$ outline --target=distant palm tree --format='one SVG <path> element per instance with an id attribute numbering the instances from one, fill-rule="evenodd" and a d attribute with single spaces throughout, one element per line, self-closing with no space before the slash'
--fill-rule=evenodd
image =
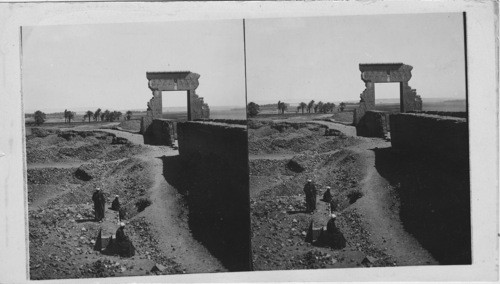
<path id="1" fill-rule="evenodd" d="M 314 107 L 314 112 L 317 113 L 315 112 L 320 112 L 322 108 L 323 104 L 322 100 L 321 102 L 320 100 Z"/>
<path id="2" fill-rule="evenodd" d="M 247 107 L 247 113 L 248 117 L 253 117 L 257 116 L 257 115 L 260 111 L 260 106 L 257 104 L 253 102 L 250 102 Z"/>
<path id="3" fill-rule="evenodd" d="M 94 113 L 93 115 L 94 121 L 97 121 L 99 118 L 101 114 L 102 111 L 99 107 Z"/>
<path id="4" fill-rule="evenodd" d="M 113 111 L 113 114 L 114 120 L 119 120 L 122 115 L 123 114 L 119 111 Z"/>
<path id="5" fill-rule="evenodd" d="M 126 112 L 126 119 L 129 120 L 131 119 L 133 112 L 129 110 Z"/>
<path id="6" fill-rule="evenodd" d="M 343 102 L 342 101 L 339 105 L 340 111 L 343 112 L 345 108 L 346 104 Z"/>
<path id="7" fill-rule="evenodd" d="M 105 121 L 110 121 L 110 111 L 106 109 L 101 115 L 101 121 L 107 120 Z"/>
<path id="8" fill-rule="evenodd" d="M 307 110 L 309 114 L 310 113 L 312 108 L 314 107 L 314 105 L 315 101 L 313 100 L 311 100 L 307 106 Z"/>
<path id="9" fill-rule="evenodd" d="M 46 116 L 46 114 L 39 110 L 37 110 L 34 114 L 35 123 L 38 125 L 39 125 L 45 122 Z"/>
<path id="10" fill-rule="evenodd" d="M 93 112 L 89 110 L 88 110 L 85 115 L 84 118 L 85 116 L 88 117 L 88 120 L 90 124 L 90 120 L 93 115 Z"/>
<path id="11" fill-rule="evenodd" d="M 303 102 L 302 101 L 299 105 L 302 110 L 302 114 L 304 114 L 304 110 L 307 106 L 307 104 Z"/>
<path id="12" fill-rule="evenodd" d="M 76 114 L 77 113 L 70 111 L 65 112 L 67 113 L 68 124 L 69 123 L 71 123 L 71 120 L 74 119 L 74 118 Z"/>
<path id="13" fill-rule="evenodd" d="M 64 110 L 64 114 L 65 124 L 67 122 L 68 118 L 68 113 L 67 109 Z"/>
<path id="14" fill-rule="evenodd" d="M 288 107 L 286 103 L 285 102 L 281 102 L 281 108 L 280 106 L 281 112 L 283 115 L 285 111 L 286 109 L 287 111 L 287 107 Z"/>

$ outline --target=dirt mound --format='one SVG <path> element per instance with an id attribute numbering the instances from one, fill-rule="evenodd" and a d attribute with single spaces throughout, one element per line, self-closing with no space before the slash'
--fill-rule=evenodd
<path id="1" fill-rule="evenodd" d="M 282 122 L 278 123 L 269 123 L 257 122 L 262 124 L 257 128 L 249 130 L 249 152 L 251 155 L 274 154 L 285 154 L 298 153 L 310 150 L 316 152 L 328 152 L 343 147 L 352 146 L 360 142 L 354 137 L 347 137 L 344 135 L 324 135 L 327 131 L 325 126 L 312 123 L 286 123 Z"/>
<path id="2" fill-rule="evenodd" d="M 28 170 L 28 199 L 40 206 L 30 206 L 29 214 L 30 246 L 30 274 L 32 279 L 74 278 L 159 274 L 183 273 L 178 264 L 161 253 L 158 242 L 144 218 L 134 218 L 145 206 L 136 206 L 144 200 L 149 200 L 147 189 L 153 185 L 147 162 L 136 158 L 129 158 L 111 162 L 100 160 L 93 160 L 77 168 L 52 168 L 32 169 Z M 101 187 L 107 200 L 106 207 L 110 206 L 115 195 L 118 195 L 128 221 L 127 231 L 137 250 L 136 256 L 126 259 L 110 256 L 104 256 L 92 249 L 100 224 L 93 222 L 94 214 L 91 196 L 97 186 Z M 77 178 L 79 170 L 92 177 L 87 181 Z M 165 266 L 163 271 L 150 272 L 155 263 Z"/>
<path id="3" fill-rule="evenodd" d="M 50 129 L 39 127 L 32 127 L 31 129 L 31 133 L 30 138 L 33 137 L 42 137 L 42 138 L 52 134 L 59 134 L 60 132 L 60 130 L 56 129 Z"/>
<path id="4" fill-rule="evenodd" d="M 125 142 L 123 138 L 120 139 L 120 144 L 113 144 L 113 139 L 116 141 L 115 135 L 110 133 L 95 131 L 64 131 L 57 134 L 52 134 L 42 138 L 38 137 L 28 138 L 26 142 L 27 160 L 28 163 L 47 163 L 77 161 L 88 161 L 92 159 L 100 159 L 108 161 L 115 160 L 137 154 L 141 152 L 141 148 L 137 145 L 133 145 L 129 143 Z"/>
<path id="5" fill-rule="evenodd" d="M 119 127 L 124 130 L 134 132 L 139 132 L 140 130 L 141 120 L 139 119 L 132 119 L 134 120 L 129 120 L 121 122 L 118 126 Z"/>
<path id="6" fill-rule="evenodd" d="M 362 223 L 362 218 L 354 207 L 359 199 L 364 195 L 361 182 L 367 172 L 363 154 L 351 149 L 363 141 L 357 138 L 340 135 L 334 131 L 325 134 L 325 127 L 312 123 L 272 123 L 258 122 L 249 129 L 249 151 L 253 155 L 250 164 L 251 217 L 253 237 L 252 242 L 254 269 L 259 270 L 286 269 L 308 269 L 338 267 L 377 266 L 386 266 L 394 264 L 390 257 L 370 242 L 368 233 Z M 344 249 L 335 251 L 329 248 L 314 247 L 305 241 L 306 235 L 312 216 L 305 212 L 305 202 L 303 188 L 308 177 L 312 179 L 317 189 L 317 201 L 324 205 L 317 207 L 328 211 L 320 214 L 328 214 L 332 209 L 337 215 L 337 225 L 350 244 Z M 332 203 L 321 203 L 322 196 L 327 186 L 331 186 Z M 295 154 L 292 158 L 288 158 L 290 154 Z"/>

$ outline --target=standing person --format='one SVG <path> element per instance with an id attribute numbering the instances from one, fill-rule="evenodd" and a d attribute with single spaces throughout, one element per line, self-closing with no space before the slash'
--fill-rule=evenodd
<path id="1" fill-rule="evenodd" d="M 99 186 L 93 194 L 92 199 L 94 203 L 95 219 L 95 220 L 100 222 L 104 219 L 105 203 L 105 198 Z"/>
<path id="2" fill-rule="evenodd" d="M 306 202 L 306 211 L 309 212 L 313 212 L 316 208 L 316 195 L 317 193 L 315 185 L 313 184 L 311 179 L 308 179 L 306 185 L 304 186 L 304 190 Z"/>

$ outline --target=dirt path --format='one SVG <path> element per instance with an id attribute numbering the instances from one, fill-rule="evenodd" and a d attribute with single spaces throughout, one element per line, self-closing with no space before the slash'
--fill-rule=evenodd
<path id="1" fill-rule="evenodd" d="M 331 252 L 322 248 L 312 249 L 303 243 L 295 243 L 297 234 L 286 235 L 291 226 L 286 223 L 293 217 L 291 228 L 303 230 L 310 217 L 298 214 L 291 217 L 282 215 L 281 206 L 291 206 L 298 209 L 297 204 L 301 204 L 302 199 L 297 194 L 301 191 L 288 193 L 287 188 L 297 188 L 296 174 L 286 174 L 276 170 L 276 160 L 285 160 L 303 152 L 299 152 L 292 154 L 263 154 L 250 156 L 250 161 L 255 164 L 256 173 L 266 173 L 266 167 L 270 167 L 270 176 L 251 176 L 251 196 L 256 214 L 252 216 L 256 234 L 253 250 L 258 270 L 279 269 L 290 269 L 290 267 L 315 268 L 314 260 L 306 265 L 302 261 L 298 264 L 292 260 L 302 257 L 306 253 L 323 252 L 327 255 L 332 255 L 339 261 L 332 264 L 328 260 L 322 261 L 328 257 L 317 254 L 315 260 L 325 267 L 353 267 L 360 265 L 366 254 L 376 258 L 375 266 L 435 265 L 439 264 L 428 251 L 424 249 L 416 239 L 405 230 L 400 219 L 400 206 L 399 195 L 387 180 L 380 175 L 376 167 L 375 148 L 383 149 L 391 147 L 391 142 L 385 139 L 357 137 L 356 127 L 334 122 L 305 119 L 294 119 L 298 123 L 317 124 L 341 131 L 353 142 L 333 149 L 329 152 L 322 152 L 317 156 L 309 154 L 306 159 L 305 166 L 310 161 L 316 164 L 323 159 L 329 161 L 334 157 L 334 163 L 338 163 L 338 171 L 329 172 L 321 165 L 317 168 L 309 167 L 306 174 L 316 175 L 321 182 L 334 180 L 345 189 L 354 186 L 363 193 L 362 197 L 344 207 L 340 213 L 339 223 L 350 243 L 345 250 Z M 271 189 L 279 194 L 284 193 L 282 201 L 261 194 L 262 189 Z M 283 140 L 307 135 L 298 132 L 292 133 L 283 133 Z M 345 155 L 333 156 L 337 151 L 342 151 Z M 269 239 L 275 240 L 279 244 L 269 242 Z M 322 138 L 318 140 L 338 139 L 334 138 Z M 287 245 L 288 243 L 295 244 L 296 248 Z M 293 228 L 294 224 L 300 224 L 297 228 Z M 299 233 L 301 242 L 304 236 Z M 293 198 L 300 198 L 294 203 Z M 287 184 L 281 188 L 279 184 Z M 308 151 L 314 149 L 314 144 Z M 288 119 L 281 121 L 292 122 Z M 282 241 L 281 248 L 278 240 Z M 282 251 L 285 256 L 279 255 Z M 273 160 L 268 162 L 263 160 Z"/>
<path id="2" fill-rule="evenodd" d="M 431 255 L 428 251 L 424 249 L 414 237 L 405 231 L 399 217 L 399 201 L 395 194 L 394 190 L 387 180 L 382 177 L 375 168 L 375 153 L 370 149 L 390 147 L 390 142 L 375 138 L 364 138 L 367 142 L 348 148 L 359 153 L 366 168 L 366 174 L 364 178 L 361 182 L 362 189 L 364 196 L 355 203 L 352 207 L 357 208 L 362 215 L 370 233 L 370 239 L 376 246 L 385 250 L 385 252 L 393 258 L 398 266 L 413 265 L 439 264 Z"/>
<path id="3" fill-rule="evenodd" d="M 214 257 L 209 252 L 206 248 L 193 238 L 189 229 L 188 224 L 187 209 L 183 203 L 182 197 L 173 186 L 166 181 L 163 175 L 163 163 L 160 158 L 163 156 L 173 156 L 178 155 L 178 151 L 166 146 L 157 146 L 143 145 L 149 149 L 143 153 L 135 156 L 148 163 L 148 170 L 155 182 L 150 190 L 153 203 L 140 215 L 147 218 L 152 224 L 155 229 L 156 237 L 161 245 L 160 249 L 168 256 L 172 258 L 182 266 L 183 270 L 187 273 L 205 273 L 219 271 L 226 271 L 223 265 Z M 127 139 L 133 143 L 138 144 L 144 144 L 142 135 L 114 130 L 102 130 Z"/>
<path id="4" fill-rule="evenodd" d="M 355 205 L 366 218 L 364 219 L 371 233 L 370 237 L 373 243 L 379 247 L 386 249 L 386 252 L 395 259 L 398 265 L 414 265 L 439 264 L 428 251 L 424 249 L 414 237 L 405 231 L 399 217 L 399 200 L 395 197 L 395 193 L 389 182 L 380 175 L 375 167 L 375 152 L 371 149 L 380 148 L 386 148 L 391 147 L 391 143 L 383 139 L 377 138 L 368 138 L 358 137 L 365 142 L 348 148 L 359 153 L 366 168 L 366 174 L 361 183 L 365 196 L 358 200 Z M 325 125 L 332 129 L 336 129 L 348 136 L 356 136 L 356 131 L 355 127 L 326 121 L 308 121 L 310 122 Z"/>

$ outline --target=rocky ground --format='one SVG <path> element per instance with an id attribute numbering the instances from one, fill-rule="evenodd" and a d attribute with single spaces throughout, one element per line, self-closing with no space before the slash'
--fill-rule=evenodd
<path id="1" fill-rule="evenodd" d="M 285 120 L 279 119 L 258 119 L 249 121 L 250 183 L 253 261 L 255 270 L 308 269 L 320 268 L 389 266 L 427 264 L 437 263 L 402 227 L 398 215 L 398 204 L 397 189 L 386 182 L 377 174 L 372 149 L 390 147 L 390 142 L 383 139 L 352 137 L 353 129 L 343 130 L 349 126 L 336 123 L 323 118 L 319 121 L 307 117 L 307 120 L 297 118 Z M 325 221 L 330 211 L 328 203 L 320 201 L 327 185 L 330 186 L 335 200 L 338 205 L 335 211 L 337 218 L 336 224 L 347 240 L 346 248 L 339 250 L 313 246 L 305 240 L 310 221 L 321 215 Z M 315 214 L 305 213 L 305 206 L 303 188 L 307 178 L 312 178 L 318 190 L 318 209 Z M 377 226 L 387 231 L 381 231 Z"/>
<path id="2" fill-rule="evenodd" d="M 141 145 L 143 136 L 114 130 L 96 130 L 83 126 L 70 129 L 55 129 L 33 128 L 26 140 L 27 163 L 30 272 L 30 279 L 58 279 L 163 274 L 225 271 L 224 267 L 201 245 L 191 237 L 187 224 L 187 209 L 180 194 L 166 182 L 163 176 L 163 165 L 160 158 L 165 155 L 178 155 L 177 151 L 167 147 Z M 105 255 L 93 248 L 100 228 L 104 237 L 117 231 L 119 220 L 118 213 L 109 209 L 115 196 L 119 196 L 127 226 L 125 230 L 136 248 L 136 255 L 130 258 L 124 258 L 117 255 Z M 107 199 L 106 220 L 102 223 L 93 222 L 94 213 L 91 197 L 96 187 L 101 187 Z M 181 242 L 175 238 L 183 238 Z"/>

